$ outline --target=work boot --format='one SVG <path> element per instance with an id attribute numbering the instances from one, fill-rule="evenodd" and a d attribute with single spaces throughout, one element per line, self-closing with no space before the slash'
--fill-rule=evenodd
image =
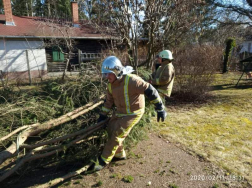
<path id="1" fill-rule="evenodd" d="M 100 171 L 102 169 L 106 166 L 106 164 L 100 156 L 99 156 L 97 160 L 94 162 L 93 163 L 88 169 L 87 171 L 92 172 Z"/>
<path id="2" fill-rule="evenodd" d="M 126 155 L 125 157 L 113 157 L 112 162 L 114 162 L 122 160 L 126 160 L 127 159 Z"/>
<path id="3" fill-rule="evenodd" d="M 112 160 L 113 161 L 126 160 L 127 158 L 125 150 L 122 151 L 122 152 L 115 154 L 115 155 Z"/>

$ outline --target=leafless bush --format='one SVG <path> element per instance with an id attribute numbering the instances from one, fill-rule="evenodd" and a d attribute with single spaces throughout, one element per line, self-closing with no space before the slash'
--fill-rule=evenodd
<path id="1" fill-rule="evenodd" d="M 241 70 L 241 66 L 240 59 L 238 55 L 235 54 L 231 56 L 230 64 L 229 67 L 229 71 L 237 71 Z"/>
<path id="2" fill-rule="evenodd" d="M 220 68 L 222 61 L 222 56 L 223 52 L 221 47 L 212 46 L 208 45 L 198 45 L 196 46 L 188 46 L 178 52 L 175 56 L 175 60 L 174 64 L 176 72 L 176 78 L 175 76 L 176 83 L 174 87 L 174 92 L 184 97 L 186 96 L 186 99 L 199 99 L 203 97 L 207 92 L 211 83 L 214 79 L 213 74 L 220 70 Z"/>
<path id="3" fill-rule="evenodd" d="M 128 58 L 127 50 L 120 50 L 116 48 L 115 49 L 111 49 L 103 50 L 102 53 L 102 62 L 106 57 L 111 56 L 116 56 L 121 61 L 123 65 L 127 65 L 129 61 Z"/>

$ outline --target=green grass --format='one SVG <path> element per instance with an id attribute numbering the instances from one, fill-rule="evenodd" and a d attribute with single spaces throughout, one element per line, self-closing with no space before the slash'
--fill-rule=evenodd
<path id="1" fill-rule="evenodd" d="M 169 119 L 166 119 L 165 125 L 157 125 L 157 129 L 162 135 L 167 137 L 171 140 L 181 143 L 197 154 L 211 161 L 216 163 L 233 174 L 239 174 L 247 178 L 252 183 L 252 172 L 251 168 L 252 162 L 252 86 L 252 80 L 242 80 L 237 88 L 235 85 L 240 75 L 241 74 L 234 74 L 230 74 L 220 75 L 216 75 L 216 80 L 210 93 L 212 97 L 205 103 L 200 105 L 186 104 L 168 108 Z"/>
<path id="2" fill-rule="evenodd" d="M 124 176 L 123 179 L 124 182 L 129 183 L 133 182 L 134 178 L 130 175 L 126 176 Z"/>
<path id="3" fill-rule="evenodd" d="M 117 176 L 117 174 L 113 174 L 109 177 L 112 178 L 116 178 Z"/>
<path id="4" fill-rule="evenodd" d="M 169 188 L 177 188 L 179 187 L 175 184 L 169 184 Z"/>
<path id="5" fill-rule="evenodd" d="M 219 188 L 219 185 L 217 184 L 215 184 L 211 187 L 214 188 Z"/>
<path id="6" fill-rule="evenodd" d="M 100 179 L 97 184 L 97 186 L 101 186 L 103 183 Z"/>

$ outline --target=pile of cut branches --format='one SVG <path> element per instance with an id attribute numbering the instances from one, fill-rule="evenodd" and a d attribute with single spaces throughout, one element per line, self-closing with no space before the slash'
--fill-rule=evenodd
<path id="1" fill-rule="evenodd" d="M 0 181 L 2 181 L 8 177 L 16 171 L 20 167 L 26 162 L 38 159 L 52 155 L 65 150 L 68 148 L 81 141 L 85 138 L 90 135 L 95 131 L 99 130 L 107 121 L 102 122 L 93 126 L 88 127 L 67 135 L 45 141 L 39 142 L 35 144 L 31 145 L 24 144 L 28 137 L 39 134 L 44 131 L 76 118 L 77 117 L 86 113 L 103 103 L 102 100 L 94 104 L 89 103 L 83 107 L 81 107 L 56 119 L 51 120 L 42 124 L 38 123 L 31 125 L 26 125 L 19 128 L 4 137 L 1 138 L 1 142 L 2 141 L 17 133 L 19 133 L 17 137 L 17 142 L 12 144 L 5 150 L 0 153 L 0 163 L 2 164 L 6 159 L 11 158 L 20 154 L 19 157 L 23 158 L 17 162 L 15 166 L 3 173 L 4 174 L 0 177 Z M 20 149 L 24 149 L 24 152 L 25 153 L 19 153 Z M 68 140 L 68 143 L 61 142 Z M 8 167 L 11 164 L 7 163 Z"/>
<path id="2" fill-rule="evenodd" d="M 51 156 L 51 162 L 55 156 L 62 157 L 65 153 L 75 149 L 76 144 L 83 149 L 86 147 L 83 141 L 88 137 L 92 137 L 93 133 L 99 131 L 96 134 L 104 135 L 104 133 L 99 133 L 104 123 L 95 124 L 97 107 L 101 105 L 104 101 L 104 97 L 103 93 L 104 83 L 100 81 L 80 78 L 74 80 L 70 80 L 66 83 L 61 83 L 56 80 L 48 80 L 39 87 L 26 90 L 18 89 L 13 86 L 7 88 L 3 88 L 0 92 L 1 96 L 0 121 L 1 125 L 0 130 L 0 139 L 1 143 L 0 152 L 0 163 L 1 167 L 0 176 L 0 181 L 4 180 L 18 170 L 27 162 L 40 159 Z M 100 139 L 97 144 L 100 145 Z"/>
<path id="3" fill-rule="evenodd" d="M 72 168 L 70 173 L 63 177 L 49 182 L 52 187 L 52 182 L 57 183 L 85 171 L 89 165 L 87 162 L 96 157 L 101 153 L 106 137 L 106 132 L 102 128 L 107 121 L 95 124 L 100 105 L 104 102 L 104 95 L 105 83 L 100 80 L 88 79 L 79 78 L 75 80 L 69 80 L 65 83 L 60 83 L 60 80 L 49 80 L 43 83 L 42 86 L 28 90 L 17 89 L 14 87 L 9 89 L 7 94 L 4 90 L 0 91 L 3 100 L 0 103 L 0 121 L 2 126 L 0 128 L 0 139 L 1 143 L 0 150 L 0 181 L 10 182 L 8 177 L 12 177 L 16 174 L 23 175 L 24 171 L 28 172 L 35 168 L 50 166 L 50 167 L 78 162 L 82 164 L 82 168 Z M 153 112 L 153 108 L 146 108 L 146 112 L 142 119 L 127 138 L 125 145 L 129 147 L 132 143 L 136 143 L 145 136 L 145 132 L 142 128 L 147 125 L 149 121 L 149 117 Z"/>

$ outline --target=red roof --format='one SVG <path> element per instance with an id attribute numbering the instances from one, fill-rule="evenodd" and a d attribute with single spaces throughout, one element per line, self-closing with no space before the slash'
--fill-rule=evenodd
<path id="1" fill-rule="evenodd" d="M 98 39 L 105 38 L 105 36 L 95 30 L 95 28 L 92 28 L 90 24 L 80 24 L 79 27 L 73 27 L 72 23 L 68 22 L 68 24 L 64 23 L 64 25 L 60 23 L 61 21 L 52 20 L 42 18 L 32 17 L 23 17 L 13 16 L 13 21 L 14 19 L 15 26 L 13 26 L 5 25 L 5 15 L 0 15 L 0 37 L 4 37 L 8 38 L 15 37 L 21 38 L 28 37 L 40 37 L 44 38 L 55 37 L 60 37 L 83 38 L 96 38 Z"/>

